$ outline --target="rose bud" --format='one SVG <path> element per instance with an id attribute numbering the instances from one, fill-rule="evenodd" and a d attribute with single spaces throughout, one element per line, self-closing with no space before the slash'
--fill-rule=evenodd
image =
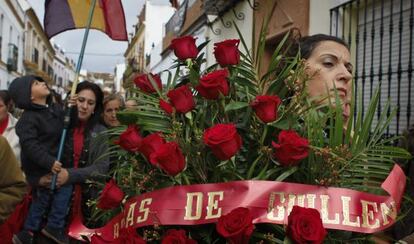
<path id="1" fill-rule="evenodd" d="M 214 54 L 217 62 L 223 67 L 229 65 L 236 65 L 239 63 L 240 59 L 240 54 L 238 48 L 238 47 L 240 40 L 236 39 L 229 39 L 231 40 L 226 40 L 222 42 L 216 43 L 214 45 Z"/>
<path id="2" fill-rule="evenodd" d="M 107 210 L 115 208 L 119 206 L 122 201 L 124 197 L 124 193 L 118 186 L 112 178 L 105 186 L 99 198 L 97 205 L 98 208 Z"/>
<path id="3" fill-rule="evenodd" d="M 147 93 L 155 93 L 156 91 L 148 77 L 148 74 L 143 74 L 135 77 L 134 80 L 135 85 L 144 92 Z M 159 90 L 162 90 L 162 83 L 160 78 L 159 75 L 155 75 L 151 73 L 149 74 L 153 79 L 158 87 Z"/>
<path id="4" fill-rule="evenodd" d="M 195 244 L 198 243 L 194 240 L 190 239 L 186 236 L 186 234 L 185 230 L 168 229 L 166 233 L 162 240 L 161 244 Z"/>
<path id="5" fill-rule="evenodd" d="M 153 152 L 163 144 L 165 143 L 165 141 L 158 133 L 154 133 L 147 136 L 142 140 L 141 147 L 139 148 L 139 152 L 140 152 L 145 156 L 148 161 L 150 161 L 150 157 Z"/>
<path id="6" fill-rule="evenodd" d="M 276 96 L 262 95 L 264 96 L 256 96 L 256 98 L 252 101 L 251 105 L 255 113 L 260 120 L 265 123 L 269 123 L 274 121 L 278 118 L 277 114 L 278 108 L 281 103 L 280 97 Z"/>
<path id="7" fill-rule="evenodd" d="M 169 175 L 174 176 L 181 172 L 185 167 L 185 159 L 183 155 L 181 150 L 176 142 L 167 142 L 167 143 L 160 145 L 158 149 L 157 149 L 151 154 L 150 159 L 151 164 L 158 166 Z"/>
<path id="8" fill-rule="evenodd" d="M 207 99 L 213 100 L 218 98 L 220 94 L 227 96 L 229 92 L 229 86 L 227 78 L 228 78 L 228 71 L 226 70 L 218 70 L 207 74 L 200 78 L 199 84 L 194 88 L 199 92 L 201 96 Z"/>
<path id="9" fill-rule="evenodd" d="M 195 102 L 191 91 L 187 85 L 183 85 L 178 88 L 171 90 L 166 94 L 169 98 L 171 103 L 178 113 L 186 113 L 192 110 L 195 106 Z"/>
<path id="10" fill-rule="evenodd" d="M 173 112 L 173 108 L 171 104 L 166 101 L 162 99 L 159 100 L 159 105 L 160 107 L 166 114 L 171 115 Z"/>
<path id="11" fill-rule="evenodd" d="M 190 36 L 184 36 L 182 37 L 176 38 L 172 40 L 170 47 L 170 49 L 172 49 L 179 60 L 185 60 L 189 58 L 196 58 L 199 52 L 195 43 L 196 39 L 194 37 Z"/>
<path id="12" fill-rule="evenodd" d="M 309 144 L 308 140 L 299 136 L 295 131 L 289 130 L 284 130 L 279 133 L 278 139 L 278 143 L 272 142 L 272 145 L 275 149 L 274 156 L 282 166 L 292 166 L 297 165 L 300 161 L 308 156 Z"/>
<path id="13" fill-rule="evenodd" d="M 293 206 L 292 210 L 288 217 L 288 221 L 287 232 L 288 236 L 296 243 L 301 244 L 322 244 L 327 233 L 324 227 L 318 210 L 310 208 L 305 208 L 297 206 Z"/>
<path id="14" fill-rule="evenodd" d="M 253 222 L 252 224 L 253 219 L 248 208 L 238 207 L 226 215 L 222 215 L 218 220 L 216 227 L 216 231 L 227 240 L 231 244 L 248 244 L 251 235 L 252 235 L 254 227 Z"/>
<path id="15" fill-rule="evenodd" d="M 118 140 L 114 141 L 115 144 L 119 145 L 124 149 L 127 151 L 132 152 L 137 152 L 142 142 L 142 138 L 136 125 L 130 124 L 127 128 L 120 136 Z"/>
<path id="16" fill-rule="evenodd" d="M 221 160 L 225 160 L 229 159 L 236 154 L 239 149 L 240 149 L 242 144 L 242 140 L 240 136 L 237 132 L 236 128 L 234 124 L 218 124 L 214 126 L 207 129 L 204 133 L 203 139 L 205 144 L 210 147 L 213 153 L 217 158 Z"/>

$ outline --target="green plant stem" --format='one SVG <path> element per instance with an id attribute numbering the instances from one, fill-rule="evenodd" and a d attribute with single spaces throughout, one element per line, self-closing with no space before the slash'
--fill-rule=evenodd
<path id="1" fill-rule="evenodd" d="M 263 147 L 264 141 L 265 140 L 268 130 L 268 125 L 266 124 L 262 133 L 260 141 L 260 143 Z"/>
<path id="2" fill-rule="evenodd" d="M 251 179 L 252 176 L 255 168 L 260 159 L 264 156 L 263 155 L 261 152 L 258 157 L 256 159 L 252 164 L 249 169 L 248 172 L 246 179 Z"/>
<path id="3" fill-rule="evenodd" d="M 229 119 L 228 115 L 225 111 L 225 98 L 221 98 L 220 101 L 220 111 L 221 109 L 224 116 L 224 119 L 226 123 L 229 123 Z"/>
<path id="4" fill-rule="evenodd" d="M 191 184 L 188 178 L 185 173 L 182 173 L 182 177 L 186 185 L 191 185 Z"/>

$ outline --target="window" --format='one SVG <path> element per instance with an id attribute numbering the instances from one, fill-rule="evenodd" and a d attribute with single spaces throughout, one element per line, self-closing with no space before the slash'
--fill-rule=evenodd
<path id="1" fill-rule="evenodd" d="M 353 0 L 331 10 L 331 34 L 342 38 L 350 45 L 352 54 L 354 58 L 356 90 L 361 92 L 361 97 L 357 97 L 357 101 L 363 100 L 363 112 L 365 112 L 375 90 L 381 83 L 380 96 L 380 103 L 377 109 L 377 120 L 389 97 L 393 107 L 398 107 L 397 115 L 387 130 L 388 135 L 399 134 L 413 122 L 412 106 L 414 102 L 414 97 L 412 83 L 412 67 L 410 68 L 414 58 L 414 46 L 412 42 L 414 28 L 410 23 L 410 14 L 414 7 L 411 0 L 390 0 L 376 1 L 372 0 L 360 1 Z"/>
<path id="2" fill-rule="evenodd" d="M 38 64 L 39 58 L 39 53 L 37 49 L 38 48 L 35 48 L 33 49 L 32 62 Z"/>
<path id="3" fill-rule="evenodd" d="M 8 53 L 7 66 L 7 70 L 10 71 L 17 71 L 18 55 L 18 48 L 15 44 L 11 43 L 10 42 L 8 46 L 9 48 Z"/>

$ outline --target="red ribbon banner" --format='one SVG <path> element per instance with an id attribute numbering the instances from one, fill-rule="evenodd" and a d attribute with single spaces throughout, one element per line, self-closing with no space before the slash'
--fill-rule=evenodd
<path id="1" fill-rule="evenodd" d="M 325 228 L 366 233 L 374 233 L 385 229 L 392 225 L 395 221 L 405 186 L 405 175 L 400 166 L 396 165 L 381 186 L 390 196 L 381 196 L 342 188 L 328 187 L 291 183 L 267 181 L 241 181 L 213 184 L 205 184 L 169 187 L 130 198 L 124 206 L 124 211 L 115 217 L 103 227 L 96 229 L 89 229 L 83 225 L 81 216 L 76 216 L 70 224 L 69 235 L 80 240 L 82 235 L 89 237 L 94 234 L 101 235 L 103 239 L 110 241 L 118 238 L 120 229 L 130 227 L 136 228 L 153 225 L 196 225 L 216 222 L 221 215 L 229 213 L 233 209 L 241 206 L 249 208 L 255 223 L 287 224 L 287 218 L 294 204 L 319 210 Z"/>

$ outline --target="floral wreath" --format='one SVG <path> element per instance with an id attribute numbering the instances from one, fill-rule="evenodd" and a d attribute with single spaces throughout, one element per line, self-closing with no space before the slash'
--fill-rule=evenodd
<path id="1" fill-rule="evenodd" d="M 261 75 L 265 36 L 262 32 L 256 50 L 250 51 L 242 38 L 214 43 L 214 53 L 217 63 L 205 68 L 206 59 L 202 51 L 209 41 L 196 46 L 196 39 L 191 36 L 184 36 L 173 40 L 170 46 L 177 58 L 170 70 L 165 70 L 166 83 L 163 87 L 159 74 L 138 74 L 134 80 L 136 88 L 131 88 L 131 92 L 136 93 L 137 109 L 118 113 L 118 118 L 126 127 L 120 127 L 110 131 L 116 139 L 112 148 L 112 157 L 118 159 L 113 170 L 113 178 L 105 186 L 96 204 L 95 215 L 105 223 L 121 212 L 126 210 L 119 204 L 129 196 L 137 196 L 172 187 L 176 189 L 187 186 L 251 180 L 258 181 L 296 183 L 310 185 L 319 189 L 342 188 L 369 194 L 386 195 L 383 183 L 390 174 L 396 158 L 408 158 L 409 154 L 404 150 L 389 145 L 395 138 L 384 138 L 383 135 L 392 118 L 384 113 L 373 127 L 374 114 L 379 98 L 378 91 L 374 96 L 364 118 L 359 111 L 354 118 L 352 110 L 350 121 L 345 129 L 340 106 L 318 104 L 309 100 L 306 91 L 306 81 L 310 78 L 305 74 L 304 65 L 299 56 L 288 57 L 286 48 L 289 35 L 285 36 L 274 52 L 266 71 Z M 160 223 L 140 228 L 120 228 L 116 241 L 133 240 L 134 244 L 159 240 L 163 243 L 220 243 L 226 241 L 233 243 L 265 242 L 274 243 L 320 243 L 324 241 L 367 241 L 371 235 L 355 232 L 325 229 L 320 210 L 294 205 L 286 216 L 284 224 L 253 223 L 252 207 L 233 205 L 231 210 L 218 216 L 214 223 L 206 224 L 165 226 Z M 91 237 L 92 243 L 108 243 L 97 233 Z M 363 105 L 352 102 L 352 108 Z M 337 96 L 336 104 L 341 103 Z M 388 110 L 389 102 L 383 112 Z"/>

